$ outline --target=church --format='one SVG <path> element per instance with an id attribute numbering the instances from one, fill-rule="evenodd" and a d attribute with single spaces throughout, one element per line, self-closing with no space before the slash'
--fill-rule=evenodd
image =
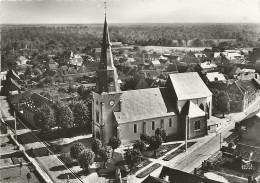
<path id="1" fill-rule="evenodd" d="M 180 73 L 170 74 L 165 86 L 160 88 L 153 88 L 125 91 L 121 91 L 117 71 L 114 65 L 106 17 L 105 18 L 101 50 L 100 63 L 97 72 L 96 90 L 93 92 L 92 107 L 92 130 L 93 138 L 100 139 L 103 144 L 106 144 L 112 136 L 120 138 L 123 144 L 130 143 L 140 139 L 140 134 L 154 135 L 157 128 L 163 128 L 166 132 L 167 136 L 172 136 L 179 137 L 184 139 L 185 135 L 185 131 L 187 131 L 187 139 L 195 138 L 203 136 L 207 134 L 207 120 L 211 117 L 212 101 L 212 94 L 200 77 L 197 72 Z"/>

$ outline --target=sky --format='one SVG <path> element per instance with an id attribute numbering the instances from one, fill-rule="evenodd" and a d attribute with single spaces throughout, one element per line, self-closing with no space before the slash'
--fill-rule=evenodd
<path id="1" fill-rule="evenodd" d="M 109 23 L 260 23 L 260 0 L 107 0 L 107 15 Z M 0 0 L 0 23 L 3 24 L 74 24 L 99 23 L 103 23 L 104 19 L 104 0 L 23 0 Z"/>

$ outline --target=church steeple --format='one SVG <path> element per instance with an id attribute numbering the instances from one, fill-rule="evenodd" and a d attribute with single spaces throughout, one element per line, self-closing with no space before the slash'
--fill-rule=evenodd
<path id="1" fill-rule="evenodd" d="M 106 15 L 105 14 L 105 19 L 103 33 L 103 37 L 101 47 L 101 52 L 100 63 L 97 71 L 97 75 L 96 92 L 100 94 L 104 92 L 118 92 L 120 91 L 120 87 L 118 81 L 118 77 L 116 69 L 114 65 L 113 60 L 109 35 Z"/>

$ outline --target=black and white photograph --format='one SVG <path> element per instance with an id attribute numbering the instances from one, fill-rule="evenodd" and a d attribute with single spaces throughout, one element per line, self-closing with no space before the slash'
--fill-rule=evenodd
<path id="1" fill-rule="evenodd" d="M 0 183 L 260 183 L 260 0 L 0 0 Z"/>

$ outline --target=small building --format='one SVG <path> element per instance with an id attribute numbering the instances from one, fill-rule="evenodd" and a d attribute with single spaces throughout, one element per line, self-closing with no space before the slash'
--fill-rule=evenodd
<path id="1" fill-rule="evenodd" d="M 150 175 L 144 180 L 143 179 L 142 183 L 221 183 L 221 182 L 209 179 L 208 180 L 205 176 L 201 176 L 196 174 L 192 174 L 175 169 L 173 169 L 169 167 L 163 166 L 161 169 L 161 171 L 159 177 L 155 177 Z"/>
<path id="2" fill-rule="evenodd" d="M 211 73 L 206 73 L 206 78 L 208 83 L 210 83 L 216 81 L 226 81 L 226 79 L 222 73 L 216 72 L 209 72 Z"/>
<path id="3" fill-rule="evenodd" d="M 35 93 L 34 92 L 31 96 L 26 99 L 25 98 L 25 103 L 26 104 L 22 105 L 23 115 L 24 119 L 28 122 L 35 127 L 36 127 L 34 120 L 35 113 L 37 109 L 39 109 L 45 105 L 53 105 L 53 102 L 51 98 L 50 99 L 39 94 Z"/>

